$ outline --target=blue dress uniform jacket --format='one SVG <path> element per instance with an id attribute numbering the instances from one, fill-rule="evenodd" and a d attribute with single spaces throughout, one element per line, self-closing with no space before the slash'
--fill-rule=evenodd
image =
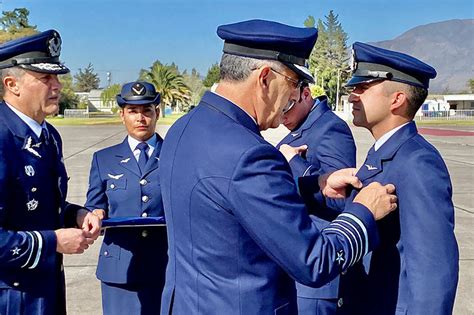
<path id="1" fill-rule="evenodd" d="M 308 148 L 304 156 L 297 155 L 289 161 L 293 176 L 297 178 L 310 175 L 321 174 L 337 170 L 356 166 L 356 149 L 353 137 L 349 126 L 328 107 L 326 96 L 315 99 L 315 106 L 301 125 L 296 129 L 292 131 L 277 145 L 278 149 L 283 143 L 296 147 L 306 144 Z M 299 314 L 330 314 L 335 312 L 336 306 L 335 300 L 338 296 L 339 277 L 319 288 L 313 288 L 296 283 Z M 328 218 L 338 213 L 327 209 L 328 215 L 322 217 Z M 314 207 L 313 200 L 305 200 L 306 205 Z M 327 301 L 313 301 L 317 299 L 334 299 L 334 303 Z M 323 227 L 328 221 L 320 222 Z"/>
<path id="2" fill-rule="evenodd" d="M 0 314 L 65 314 L 65 292 L 62 256 L 56 252 L 56 237 L 54 231 L 62 226 L 75 226 L 75 215 L 80 206 L 69 204 L 65 200 L 67 189 L 67 176 L 62 156 L 62 143 L 59 134 L 53 126 L 46 124 L 50 134 L 49 145 L 39 139 L 36 135 L 3 101 L 0 105 L 0 272 Z"/>
<path id="3" fill-rule="evenodd" d="M 396 186 L 399 209 L 378 222 L 381 239 L 381 245 L 370 254 L 365 257 L 363 263 L 350 268 L 346 275 L 341 275 L 340 292 L 340 314 L 421 314 L 451 314 L 458 280 L 458 248 L 454 233 L 454 212 L 452 200 L 452 188 L 449 174 L 444 162 L 436 149 L 417 133 L 415 122 L 411 122 L 399 130 L 375 152 L 370 153 L 357 175 L 364 185 L 377 180 L 383 184 L 392 183 Z M 354 191 L 350 199 L 356 195 Z"/>
<path id="4" fill-rule="evenodd" d="M 308 285 L 321 286 L 359 259 L 377 243 L 377 231 L 371 214 L 362 204 L 353 204 L 324 230 L 319 230 L 307 215 L 304 205 L 297 192 L 288 163 L 276 148 L 264 140 L 252 118 L 236 105 L 214 93 L 207 92 L 197 107 L 174 124 L 167 133 L 161 153 L 160 175 L 169 242 L 169 260 L 162 300 L 161 314 L 296 314 L 296 293 L 293 279 Z"/>
<path id="5" fill-rule="evenodd" d="M 162 139 L 156 134 L 158 138 L 157 144 L 146 165 L 145 172 L 141 174 L 136 160 L 126 138 L 122 143 L 96 152 L 93 156 L 90 174 L 86 206 L 90 210 L 99 208 L 106 211 L 109 218 L 132 216 L 164 216 L 160 186 L 159 169 L 159 157 L 162 143 Z M 116 284 L 139 285 L 149 285 L 161 289 L 164 284 L 165 269 L 167 262 L 167 243 L 165 227 L 125 227 L 123 228 L 111 228 L 106 230 L 98 261 L 97 278 L 103 282 Z M 155 298 L 155 306 L 159 308 L 160 297 Z"/>

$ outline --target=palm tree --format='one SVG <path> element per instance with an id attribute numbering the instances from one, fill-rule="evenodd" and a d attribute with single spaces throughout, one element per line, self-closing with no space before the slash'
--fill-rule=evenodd
<path id="1" fill-rule="evenodd" d="M 160 107 L 163 118 L 165 115 L 165 106 L 175 107 L 178 103 L 185 103 L 190 101 L 191 97 L 191 92 L 188 86 L 185 84 L 183 76 L 178 73 L 175 67 L 161 64 L 159 61 L 155 61 L 149 70 L 140 70 L 140 80 L 144 80 L 154 84 L 155 88 L 161 95 L 161 100 Z"/>

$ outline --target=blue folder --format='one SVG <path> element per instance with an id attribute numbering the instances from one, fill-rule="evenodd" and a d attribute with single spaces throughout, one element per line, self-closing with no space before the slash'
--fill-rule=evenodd
<path id="1" fill-rule="evenodd" d="M 106 219 L 102 220 L 102 229 L 115 228 L 130 227 L 161 226 L 165 226 L 166 224 L 164 216 L 154 217 L 139 217 L 131 216 L 129 217 L 118 217 Z"/>

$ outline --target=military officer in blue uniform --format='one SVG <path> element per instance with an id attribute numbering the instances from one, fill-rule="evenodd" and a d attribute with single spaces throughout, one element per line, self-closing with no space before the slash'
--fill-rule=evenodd
<path id="1" fill-rule="evenodd" d="M 358 42 L 353 45 L 354 72 L 346 86 L 354 88 L 348 100 L 353 104 L 353 124 L 369 129 L 376 141 L 356 176 L 365 184 L 375 181 L 396 184 L 399 209 L 378 222 L 381 245 L 365 258 L 363 262 L 349 269 L 346 275 L 341 275 L 339 307 L 341 314 L 452 314 L 458 278 L 458 248 L 454 233 L 454 212 L 452 198 L 452 187 L 449 173 L 439 152 L 418 133 L 413 118 L 426 98 L 430 80 L 437 76 L 434 68 L 411 56 Z"/>
<path id="2" fill-rule="evenodd" d="M 293 176 L 297 178 L 315 174 L 319 174 L 356 166 L 356 147 L 349 126 L 330 109 L 327 103 L 327 97 L 323 95 L 313 99 L 309 87 L 306 82 L 301 89 L 300 99 L 291 106 L 283 115 L 282 123 L 291 131 L 277 146 L 289 162 Z M 335 314 L 337 307 L 339 276 L 335 279 L 320 288 L 314 288 L 296 283 L 297 294 L 298 314 Z M 318 221 L 315 217 L 316 223 L 320 222 L 321 227 L 325 225 L 342 211 L 341 204 L 331 204 L 323 209 L 316 207 L 315 202 L 322 201 L 322 195 L 317 195 L 319 201 L 312 198 L 306 198 L 305 203 L 309 207 L 318 209 L 317 216 L 325 220 Z M 304 146 L 303 151 L 299 152 L 299 146 Z"/>
<path id="3" fill-rule="evenodd" d="M 159 178 L 159 164 L 162 139 L 155 131 L 159 113 L 160 94 L 155 91 L 155 87 L 147 82 L 130 82 L 123 86 L 116 100 L 120 107 L 120 115 L 128 134 L 122 143 L 100 150 L 93 155 L 86 206 L 102 217 L 109 218 L 132 217 L 157 217 L 163 215 L 163 209 Z M 102 283 L 102 302 L 104 314 L 158 314 L 167 261 L 167 247 L 166 228 L 161 226 L 137 226 L 133 227 L 114 227 L 106 230 L 100 253 L 96 276 Z"/>
<path id="4" fill-rule="evenodd" d="M 63 159 L 61 137 L 55 128 L 45 121 L 45 116 L 57 113 L 61 87 L 57 75 L 70 72 L 59 60 L 61 41 L 60 34 L 52 29 L 35 35 L 4 43 L 0 47 L 0 71 L 4 92 L 3 101 L 0 105 L 0 212 L 0 314 L 66 314 L 64 275 L 62 261 L 62 254 L 82 253 L 97 238 L 100 227 L 100 221 L 98 217 L 77 205 L 66 203 L 67 185 L 68 179 Z"/>
<path id="5" fill-rule="evenodd" d="M 303 79 L 307 77 L 307 71 L 302 70 L 316 40 L 317 32 L 315 28 L 299 28 L 265 20 L 251 20 L 218 27 L 217 33 L 225 42 L 220 68 L 221 78 L 215 92 L 206 92 L 198 106 L 175 123 L 168 131 L 161 152 L 160 177 L 169 243 L 169 258 L 161 309 L 161 314 L 293 314 L 297 312 L 294 280 L 309 285 L 321 286 L 355 263 L 377 244 L 377 232 L 374 221 L 394 209 L 396 198 L 392 193 L 395 187 L 375 184 L 365 188 L 337 219 L 322 230 L 318 229 L 311 220 L 299 195 L 288 164 L 282 154 L 261 136 L 260 130 L 277 127 L 280 123 L 282 112 L 290 100 L 296 100 Z M 359 187 L 357 180 L 349 169 L 318 177 L 325 195 L 334 196 L 341 193 L 349 181 Z"/>

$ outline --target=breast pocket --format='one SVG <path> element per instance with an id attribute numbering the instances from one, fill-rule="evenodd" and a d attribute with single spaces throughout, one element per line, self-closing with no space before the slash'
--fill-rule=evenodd
<path id="1" fill-rule="evenodd" d="M 127 181 L 126 178 L 122 178 L 118 179 L 111 179 L 107 180 L 107 192 L 111 192 L 119 190 L 119 191 L 122 190 L 126 189 L 127 185 Z"/>

